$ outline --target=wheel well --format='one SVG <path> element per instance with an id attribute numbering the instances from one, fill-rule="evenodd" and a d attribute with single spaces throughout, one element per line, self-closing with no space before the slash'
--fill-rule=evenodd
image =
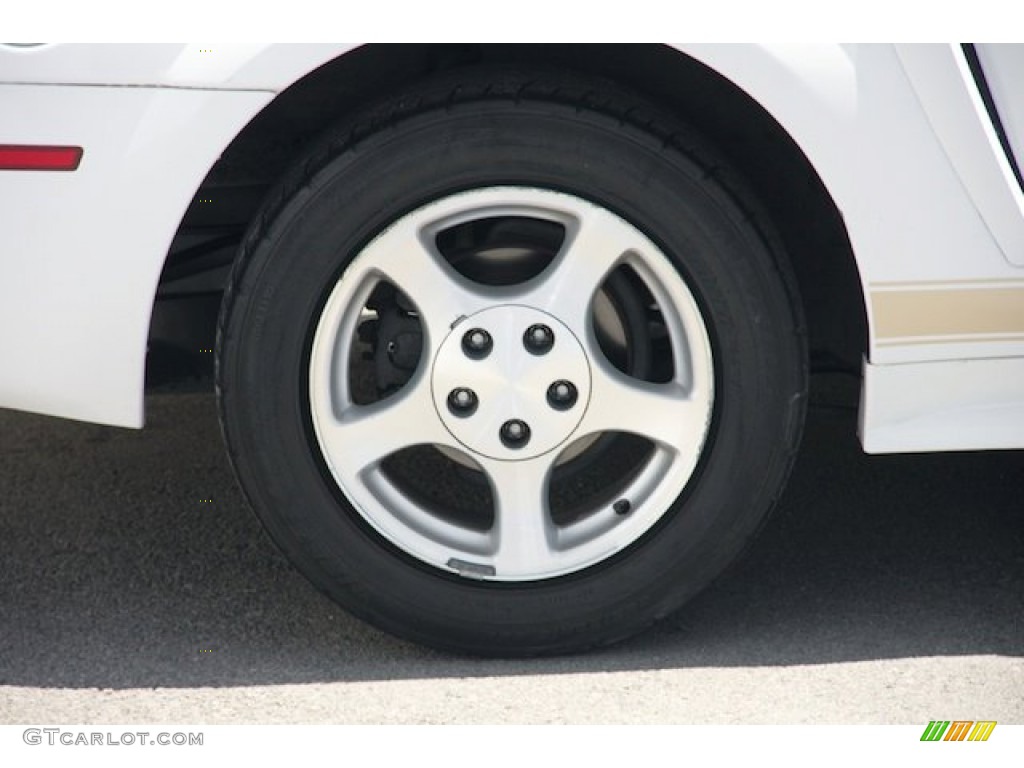
<path id="1" fill-rule="evenodd" d="M 675 49 L 661 45 L 416 45 L 364 45 L 326 64 L 282 92 L 234 139 L 208 174 L 179 227 L 166 262 L 154 309 L 147 380 L 152 385 L 185 373 L 200 374 L 211 364 L 209 354 L 191 360 L 182 350 L 210 349 L 213 343 L 213 324 L 220 293 L 239 241 L 269 189 L 321 130 L 350 112 L 436 72 L 457 67 L 488 66 L 560 68 L 610 79 L 647 97 L 706 136 L 745 177 L 764 204 L 779 231 L 796 274 L 808 324 L 812 369 L 857 370 L 867 347 L 867 326 L 863 297 L 852 248 L 840 214 L 814 168 L 782 127 L 754 100 L 725 78 Z"/>

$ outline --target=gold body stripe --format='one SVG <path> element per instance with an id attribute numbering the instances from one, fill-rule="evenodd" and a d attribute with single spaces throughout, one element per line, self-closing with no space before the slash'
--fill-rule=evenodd
<path id="1" fill-rule="evenodd" d="M 880 287 L 871 293 L 875 338 L 880 344 L 890 339 L 899 339 L 905 344 L 926 343 L 942 343 L 937 337 L 959 337 L 948 339 L 948 343 L 1001 341 L 997 334 L 1008 334 L 1006 341 L 1018 341 L 1011 336 L 1024 334 L 1024 284 L 971 288 L 965 287 L 935 288 L 926 284 L 919 289 Z"/>

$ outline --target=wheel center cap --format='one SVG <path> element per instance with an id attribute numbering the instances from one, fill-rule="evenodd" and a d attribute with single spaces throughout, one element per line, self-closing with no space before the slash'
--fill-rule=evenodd
<path id="1" fill-rule="evenodd" d="M 550 314 L 528 306 L 510 304 L 492 307 L 461 320 L 442 343 L 432 365 L 431 379 L 434 402 L 439 417 L 455 439 L 472 452 L 490 458 L 513 461 L 532 458 L 552 450 L 566 442 L 580 424 L 589 402 L 591 385 L 589 361 L 580 342 L 567 326 Z"/>

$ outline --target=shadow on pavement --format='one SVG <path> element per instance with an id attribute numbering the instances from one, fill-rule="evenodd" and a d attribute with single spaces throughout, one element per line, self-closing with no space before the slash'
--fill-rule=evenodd
<path id="1" fill-rule="evenodd" d="M 211 394 L 158 395 L 149 399 L 149 427 L 136 432 L 0 411 L 0 685 L 121 688 L 218 686 L 706 667 L 790 665 L 943 655 L 994 654 L 1024 657 L 1024 452 L 867 457 L 857 444 L 849 391 L 818 384 L 798 465 L 773 520 L 747 557 L 675 617 L 627 644 L 583 656 L 523 661 L 464 659 L 422 649 L 386 636 L 346 615 L 317 592 L 283 560 L 243 503 L 225 458 Z"/>

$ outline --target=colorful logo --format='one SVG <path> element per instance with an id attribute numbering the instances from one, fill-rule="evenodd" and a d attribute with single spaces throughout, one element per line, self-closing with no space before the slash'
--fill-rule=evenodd
<path id="1" fill-rule="evenodd" d="M 997 721 L 930 721 L 921 737 L 920 741 L 987 741 L 997 724 Z"/>

